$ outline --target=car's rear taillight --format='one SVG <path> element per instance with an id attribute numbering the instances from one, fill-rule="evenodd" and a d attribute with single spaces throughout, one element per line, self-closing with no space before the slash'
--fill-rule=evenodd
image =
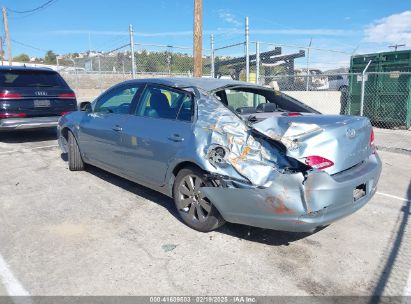
<path id="1" fill-rule="evenodd" d="M 4 92 L 0 92 L 0 100 L 5 99 L 22 99 L 22 95 L 18 93 L 14 93 L 6 91 L 2 91 Z"/>
<path id="2" fill-rule="evenodd" d="M 370 140 L 370 144 L 373 155 L 376 151 L 375 144 L 375 135 L 373 130 L 371 127 Z"/>
<path id="3" fill-rule="evenodd" d="M 20 118 L 25 117 L 28 115 L 25 113 L 0 113 L 0 119 L 7 118 Z"/>
<path id="4" fill-rule="evenodd" d="M 320 169 L 320 170 L 323 169 L 328 168 L 334 165 L 335 164 L 331 161 L 325 158 L 318 156 L 307 156 L 309 157 L 305 157 L 305 163 L 311 167 L 313 168 Z"/>
<path id="5" fill-rule="evenodd" d="M 65 112 L 61 112 L 61 116 L 64 116 L 72 112 L 70 111 L 63 111 Z"/>
<path id="6" fill-rule="evenodd" d="M 303 115 L 299 112 L 288 112 L 287 111 L 286 116 L 300 116 Z"/>
<path id="7" fill-rule="evenodd" d="M 74 92 L 69 92 L 71 93 L 62 93 L 58 95 L 59 98 L 66 99 L 76 99 L 76 96 Z"/>

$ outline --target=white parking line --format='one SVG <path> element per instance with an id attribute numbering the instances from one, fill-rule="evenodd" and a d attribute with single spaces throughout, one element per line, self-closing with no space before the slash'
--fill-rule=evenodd
<path id="1" fill-rule="evenodd" d="M 410 200 L 396 196 L 380 192 L 376 192 L 376 194 L 377 194 L 388 197 L 399 200 L 404 202 L 411 203 L 411 200 Z"/>
<path id="2" fill-rule="evenodd" d="M 12 153 L 19 152 L 19 150 L 9 150 L 11 151 L 6 151 L 0 152 L 0 156 L 2 154 L 8 154 Z"/>
<path id="3" fill-rule="evenodd" d="M 403 296 L 406 297 L 410 297 L 411 295 L 411 268 L 408 274 L 408 279 L 404 289 L 404 293 Z M 376 192 L 377 194 L 388 197 L 396 199 L 407 203 L 411 203 L 411 200 L 388 194 L 379 192 Z M 411 303 L 411 302 L 406 301 L 405 303 Z"/>
<path id="4" fill-rule="evenodd" d="M 404 296 L 409 297 L 411 297 L 411 269 L 408 276 L 408 279 L 406 285 L 404 289 Z"/>
<path id="5" fill-rule="evenodd" d="M 1 254 L 0 256 L 0 279 L 6 289 L 9 296 L 31 296 L 28 292 L 21 284 L 14 275 L 10 269 L 8 265 L 2 256 Z"/>
<path id="6" fill-rule="evenodd" d="M 55 147 L 57 147 L 60 145 L 51 145 L 47 146 L 43 146 L 31 148 L 30 150 L 43 149 Z"/>
<path id="7" fill-rule="evenodd" d="M 0 152 L 0 155 L 5 154 L 9 154 L 19 152 L 24 152 L 36 150 L 43 149 L 58 147 L 58 145 L 47 145 L 49 146 L 44 146 L 29 148 L 24 148 L 20 150 L 14 150 L 4 151 Z"/>

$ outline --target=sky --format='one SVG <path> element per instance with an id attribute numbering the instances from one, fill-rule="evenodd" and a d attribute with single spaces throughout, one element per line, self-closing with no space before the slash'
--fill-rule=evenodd
<path id="1" fill-rule="evenodd" d="M 283 45 L 283 53 L 292 53 L 311 44 L 311 65 L 324 68 L 346 66 L 352 53 L 364 53 L 389 50 L 388 46 L 395 43 L 406 44 L 406 48 L 411 49 L 411 0 L 354 0 L 334 1 L 328 0 L 306 1 L 302 0 L 286 1 L 264 0 L 253 1 L 237 0 L 203 0 L 203 46 L 206 54 L 210 50 L 210 35 L 214 34 L 216 47 L 244 42 L 245 17 L 249 16 L 250 38 L 250 51 L 255 52 L 255 41 L 267 42 L 260 45 L 262 51 L 271 49 L 276 45 Z M 32 13 L 18 13 L 14 12 L 31 10 L 44 4 L 48 0 L 0 0 L 0 5 L 8 9 L 9 25 L 12 42 L 13 57 L 22 53 L 42 57 L 48 49 L 60 54 L 82 52 L 87 50 L 110 51 L 129 42 L 128 27 L 132 23 L 135 33 L 135 42 L 143 44 L 155 44 L 192 47 L 193 7 L 194 0 L 120 0 L 116 1 L 78 0 L 56 0 L 44 8 Z M 238 55 L 243 53 L 244 46 L 239 46 L 217 52 L 222 55 Z M 4 36 L 4 30 L 1 25 L 0 34 Z"/>

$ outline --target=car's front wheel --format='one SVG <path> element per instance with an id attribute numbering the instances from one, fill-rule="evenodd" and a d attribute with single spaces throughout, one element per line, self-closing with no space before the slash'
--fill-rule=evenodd
<path id="1" fill-rule="evenodd" d="M 79 171 L 84 169 L 84 165 L 78 145 L 74 135 L 70 130 L 68 133 L 68 156 L 69 170 L 74 171 Z"/>
<path id="2" fill-rule="evenodd" d="M 173 194 L 176 207 L 182 219 L 189 227 L 202 232 L 208 232 L 216 229 L 226 223 L 214 205 L 213 206 L 207 197 L 206 198 L 199 188 L 206 186 L 213 186 L 212 184 L 205 181 L 203 172 L 200 169 L 194 168 L 185 168 L 179 171 L 176 177 L 173 189 Z"/>

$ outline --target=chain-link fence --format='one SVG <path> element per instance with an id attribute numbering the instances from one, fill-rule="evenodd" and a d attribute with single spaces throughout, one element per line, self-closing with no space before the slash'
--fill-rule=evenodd
<path id="1" fill-rule="evenodd" d="M 325 114 L 336 114 L 357 115 L 366 116 L 370 119 L 374 126 L 386 128 L 398 128 L 409 129 L 411 125 L 411 72 L 371 72 L 362 74 L 358 73 L 323 74 L 324 73 L 306 75 L 302 74 L 298 75 L 283 75 L 273 76 L 269 78 L 269 82 L 263 83 L 294 98 Z"/>
<path id="2" fill-rule="evenodd" d="M 88 52 L 84 54 L 71 54 L 70 56 L 60 57 L 57 63 L 57 69 L 69 84 L 73 88 L 80 99 L 91 99 L 98 95 L 103 91 L 113 85 L 122 81 L 132 79 L 133 77 L 132 52 L 129 44 L 128 44 L 107 52 Z M 165 45 L 143 44 L 134 44 L 135 78 L 162 77 L 191 77 L 193 74 L 193 52 L 192 48 L 188 47 Z M 203 50 L 203 75 L 210 77 L 211 71 L 211 55 L 210 50 Z"/>
<path id="3" fill-rule="evenodd" d="M 338 114 L 359 115 L 368 116 L 376 127 L 411 128 L 411 75 L 410 71 L 378 72 L 373 70 L 371 65 L 369 72 L 348 73 L 348 68 L 351 55 L 344 51 L 318 49 L 310 47 L 290 46 L 261 42 L 251 42 L 248 47 L 245 42 L 216 47 L 203 51 L 203 77 L 211 77 L 241 80 L 273 87 L 325 114 Z M 88 52 L 84 54 L 73 54 L 69 57 L 59 58 L 57 69 L 76 92 L 79 99 L 92 99 L 110 86 L 133 77 L 133 61 L 130 45 L 128 44 L 107 52 Z M 161 77 L 191 77 L 193 73 L 193 51 L 191 47 L 149 44 L 134 44 L 134 72 L 136 78 Z M 321 57 L 322 53 L 328 56 Z M 324 58 L 323 62 L 318 58 Z"/>
<path id="4" fill-rule="evenodd" d="M 187 47 L 166 45 L 144 44 L 135 44 L 136 58 L 136 71 L 137 77 L 161 77 L 180 76 L 191 77 L 193 74 L 194 59 L 193 58 L 193 48 Z M 209 50 L 203 50 L 203 75 L 209 76 L 211 72 L 211 55 Z"/>
<path id="5" fill-rule="evenodd" d="M 214 61 L 212 62 L 214 74 L 214 77 L 218 78 L 227 79 L 241 80 L 245 81 L 247 77 L 246 72 L 246 48 L 245 42 L 240 42 L 229 45 L 216 48 L 213 50 L 214 56 Z"/>

